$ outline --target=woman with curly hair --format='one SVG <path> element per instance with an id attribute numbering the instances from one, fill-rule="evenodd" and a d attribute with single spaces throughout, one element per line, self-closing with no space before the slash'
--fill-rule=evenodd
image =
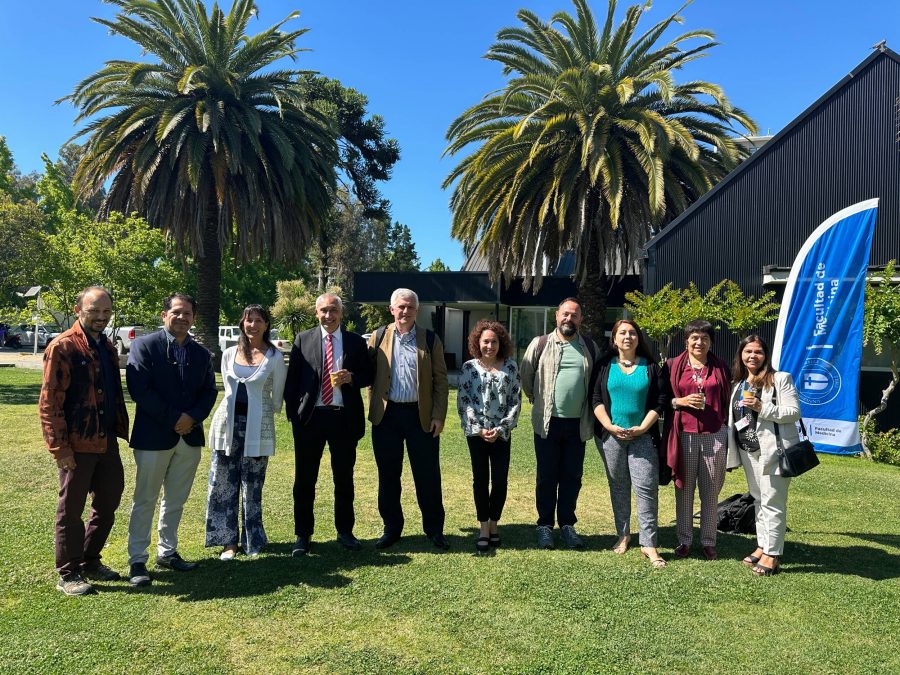
<path id="1" fill-rule="evenodd" d="M 461 369 L 457 405 L 470 453 L 473 473 L 473 492 L 480 529 L 475 549 L 480 553 L 486 553 L 492 547 L 498 547 L 501 543 L 497 528 L 506 499 L 511 448 L 511 431 L 516 425 L 520 410 L 520 378 L 517 365 L 510 355 L 513 347 L 508 333 L 500 322 L 480 320 L 468 337 L 468 350 L 475 358 L 466 362 Z"/>

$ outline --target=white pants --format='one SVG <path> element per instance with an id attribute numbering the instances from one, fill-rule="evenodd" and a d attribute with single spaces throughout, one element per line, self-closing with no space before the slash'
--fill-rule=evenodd
<path id="1" fill-rule="evenodd" d="M 177 550 L 177 531 L 184 508 L 192 487 L 201 456 L 201 448 L 189 445 L 181 438 L 173 449 L 158 451 L 133 449 L 136 468 L 136 483 L 129 525 L 128 540 L 129 565 L 148 562 L 148 550 L 151 540 L 152 520 L 157 501 L 162 489 L 162 499 L 160 503 L 158 526 L 158 556 L 163 557 L 170 555 Z"/>
<path id="2" fill-rule="evenodd" d="M 756 525 L 758 545 L 767 556 L 782 556 L 786 527 L 786 506 L 790 478 L 776 475 L 767 475 L 763 473 L 763 463 L 760 459 L 760 451 L 752 452 L 740 451 L 742 461 L 750 493 L 755 498 Z"/>

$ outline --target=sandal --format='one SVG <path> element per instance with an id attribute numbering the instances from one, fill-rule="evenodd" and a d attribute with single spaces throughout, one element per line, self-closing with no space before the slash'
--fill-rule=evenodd
<path id="1" fill-rule="evenodd" d="M 630 535 L 625 535 L 619 538 L 619 539 L 612 549 L 614 553 L 621 555 L 626 553 L 630 543 Z"/>
<path id="2" fill-rule="evenodd" d="M 501 546 L 501 539 L 498 533 L 492 533 L 489 537 L 489 545 L 496 548 Z"/>
<path id="3" fill-rule="evenodd" d="M 775 563 L 771 568 L 757 563 L 752 569 L 752 573 L 757 576 L 764 577 L 773 576 L 781 572 L 779 559 L 775 556 L 771 556 L 775 561 Z"/>
<path id="4" fill-rule="evenodd" d="M 643 557 L 647 558 L 655 569 L 659 569 L 667 567 L 667 562 L 662 557 L 657 554 L 657 557 L 653 558 L 646 552 L 642 550 L 641 553 Z"/>
<path id="5" fill-rule="evenodd" d="M 484 553 L 488 552 L 490 548 L 489 539 L 488 537 L 482 536 L 476 540 L 476 551 L 479 553 Z"/>
<path id="6" fill-rule="evenodd" d="M 751 554 L 747 556 L 742 560 L 742 564 L 751 568 L 755 566 L 760 560 L 762 556 L 755 556 Z"/>

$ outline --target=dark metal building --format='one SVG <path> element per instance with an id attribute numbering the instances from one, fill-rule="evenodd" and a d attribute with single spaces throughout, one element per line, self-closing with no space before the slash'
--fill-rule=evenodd
<path id="1" fill-rule="evenodd" d="M 724 278 L 734 280 L 744 291 L 757 295 L 775 289 L 780 299 L 787 273 L 801 245 L 819 224 L 836 212 L 852 204 L 877 196 L 880 200 L 870 264 L 877 267 L 900 254 L 900 55 L 886 49 L 875 52 L 647 244 L 645 266 L 645 291 L 652 294 L 668 282 L 679 288 L 694 282 L 702 292 Z M 885 364 L 868 351 L 864 356 L 861 401 L 864 408 L 875 404 L 888 380 Z M 880 424 L 900 424 L 900 400 L 895 395 Z M 737 344 L 733 336 L 723 336 L 715 351 L 730 358 Z M 775 328 L 774 322 L 761 331 L 771 344 Z"/>

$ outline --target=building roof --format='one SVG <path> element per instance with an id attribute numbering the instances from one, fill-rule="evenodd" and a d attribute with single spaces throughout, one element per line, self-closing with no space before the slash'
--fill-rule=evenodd
<path id="1" fill-rule="evenodd" d="M 883 58 L 888 58 L 900 64 L 900 55 L 888 48 L 882 47 L 871 54 L 847 75 L 838 82 L 784 128 L 726 176 L 716 185 L 670 223 L 645 245 L 645 252 L 658 246 L 696 212 L 704 208 L 706 204 L 746 172 L 752 169 L 756 163 L 761 161 L 770 154 L 778 151 L 781 140 L 788 136 L 807 119 L 823 108 L 836 93 L 840 91 L 854 78 L 876 61 Z"/>

